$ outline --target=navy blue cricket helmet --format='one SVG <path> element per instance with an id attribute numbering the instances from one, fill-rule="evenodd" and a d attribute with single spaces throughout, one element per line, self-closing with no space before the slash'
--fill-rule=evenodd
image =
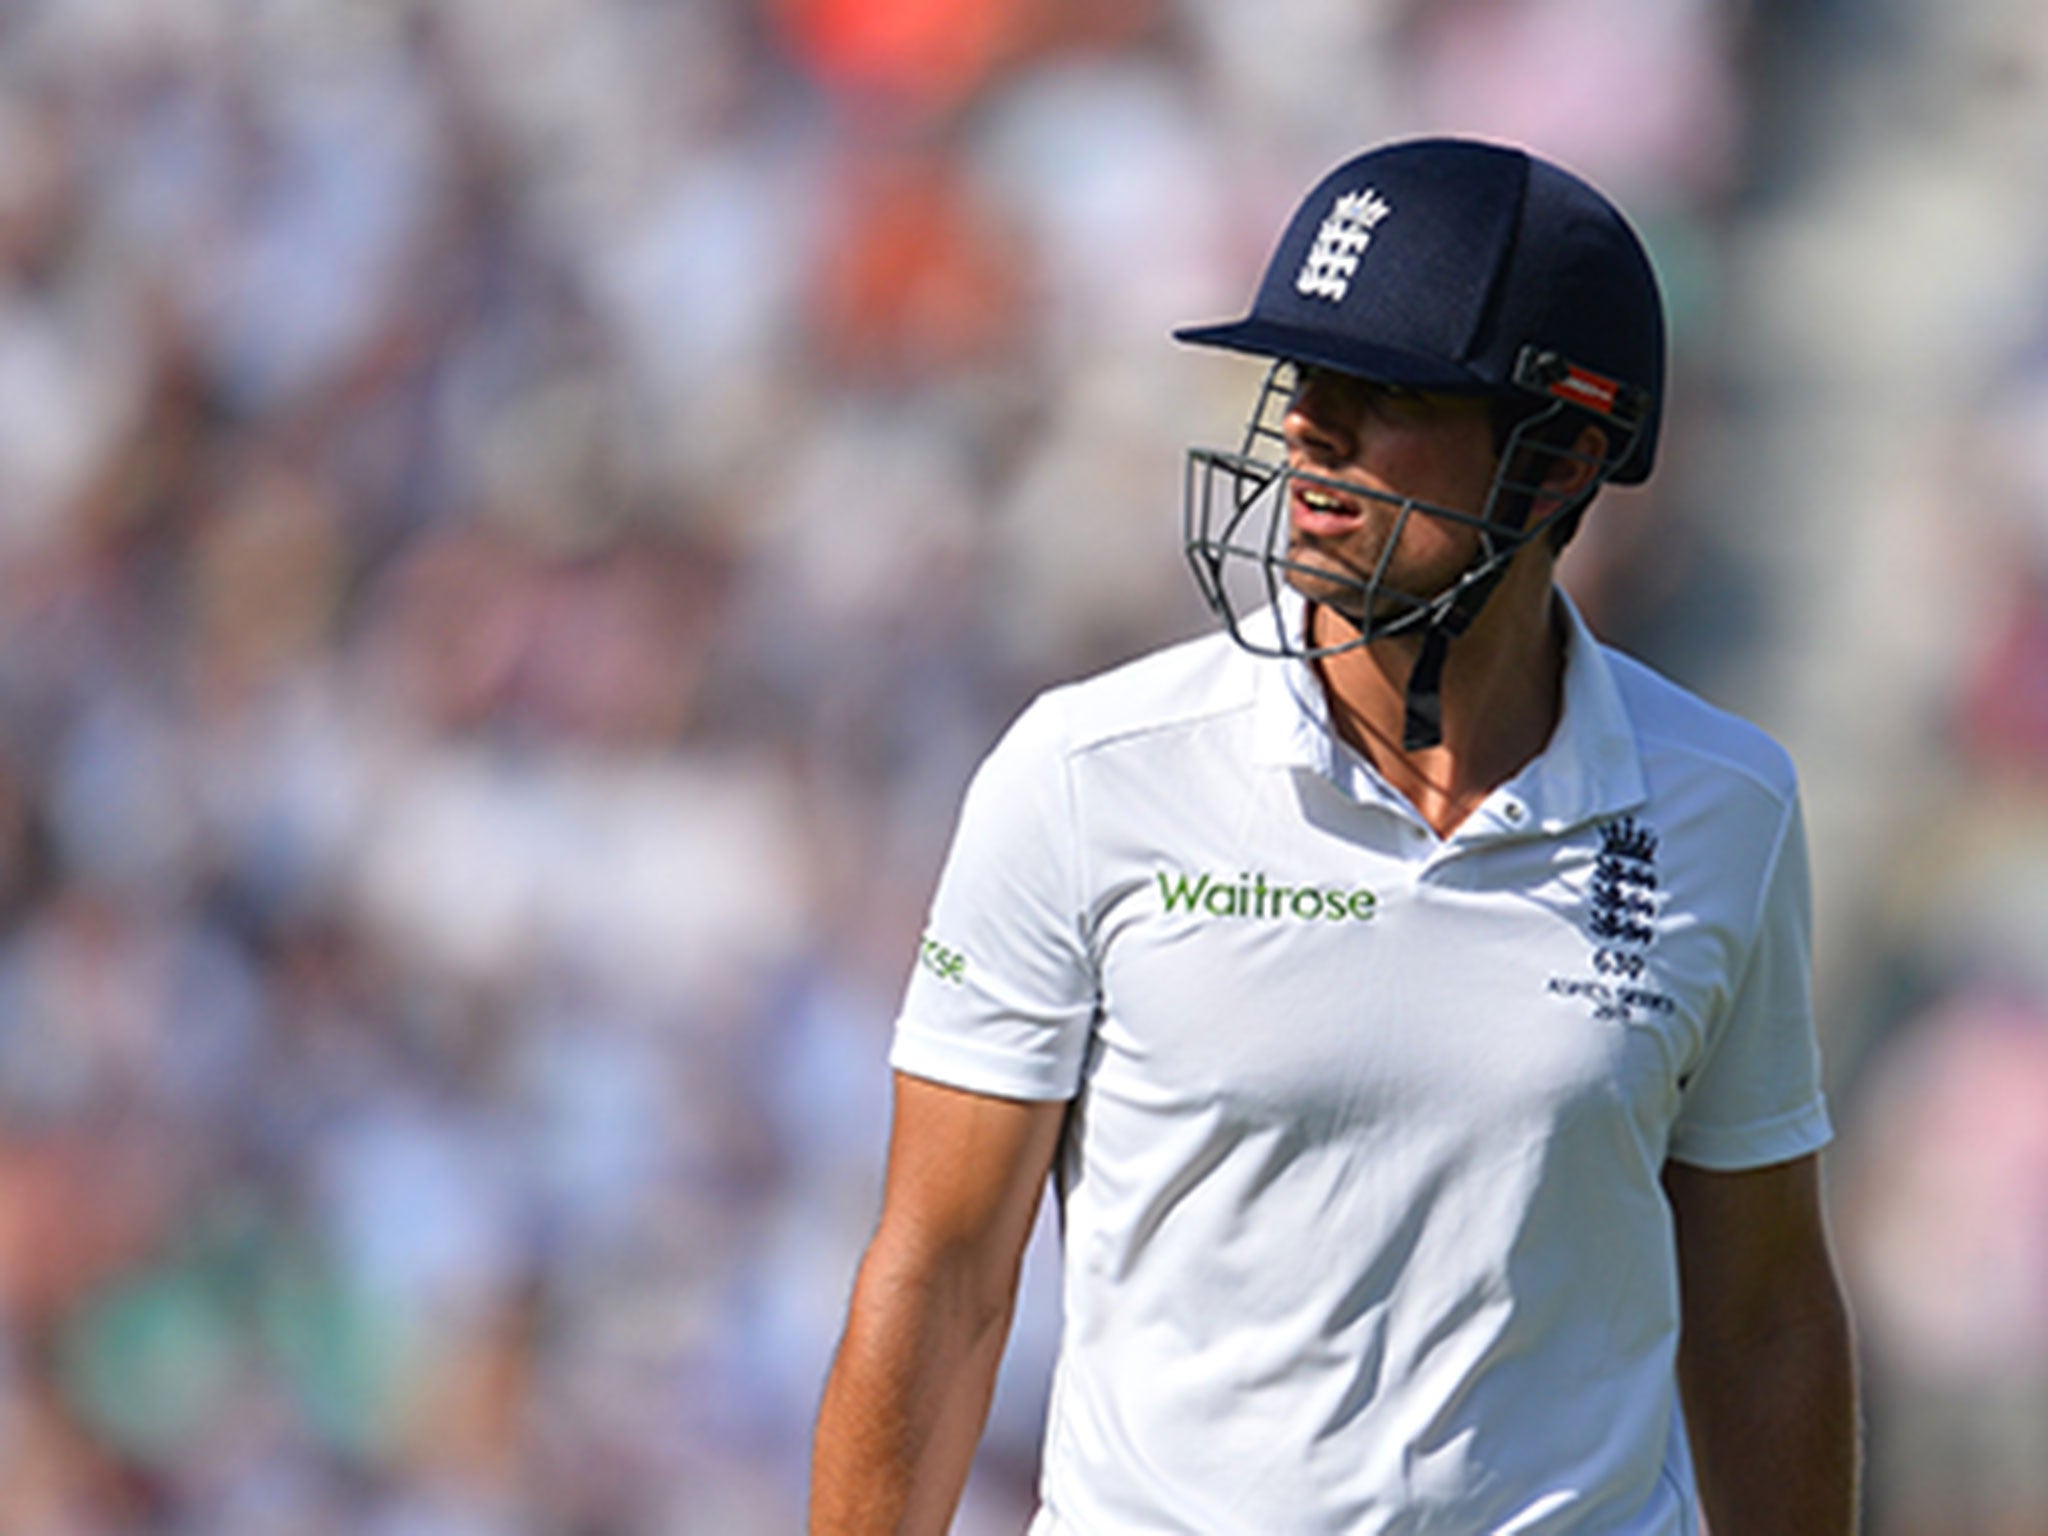
<path id="1" fill-rule="evenodd" d="M 1176 330 L 1177 340 L 1274 359 L 1239 453 L 1190 452 L 1186 547 L 1199 586 L 1234 636 L 1254 650 L 1317 656 L 1401 633 L 1420 633 L 1426 642 L 1411 691 L 1410 745 L 1435 740 L 1442 649 L 1469 624 L 1522 544 L 1560 524 L 1567 533 L 1602 483 L 1641 483 L 1654 466 L 1665 368 L 1664 309 L 1651 263 L 1630 224 L 1606 197 L 1573 174 L 1519 149 L 1470 140 L 1435 138 L 1392 143 L 1360 154 L 1328 173 L 1299 205 L 1278 242 L 1248 314 L 1237 320 Z M 1310 646 L 1305 639 L 1246 627 L 1247 607 L 1275 602 L 1288 579 L 1288 466 L 1278 425 L 1302 365 L 1333 370 L 1389 386 L 1488 397 L 1503 428 L 1493 493 L 1481 515 L 1394 498 L 1402 513 L 1447 517 L 1481 527 L 1483 548 L 1471 567 L 1443 593 L 1400 593 L 1362 575 L 1354 598 L 1335 605 L 1358 633 L 1340 645 Z M 1528 517 L 1534 491 L 1581 423 L 1598 424 L 1608 447 L 1584 493 L 1535 522 Z M 1248 567 L 1257 575 L 1248 586 L 1231 578 Z"/>

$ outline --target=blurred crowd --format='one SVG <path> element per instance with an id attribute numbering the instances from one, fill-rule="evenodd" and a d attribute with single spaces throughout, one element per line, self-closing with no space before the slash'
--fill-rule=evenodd
<path id="1" fill-rule="evenodd" d="M 2039 1536 L 2048 1531 L 2048 575 L 2048 146 L 2048 13 L 1998 0 L 1954 6 L 1890 5 L 1835 30 L 1835 68 L 1810 81 L 1802 116 L 1785 121 L 1783 194 L 1751 222 L 1733 266 L 1760 346 L 1730 373 L 1755 424 L 1745 520 L 1776 562 L 1759 583 L 1781 663 L 1746 689 L 1802 762 L 1823 878 L 1821 967 L 1841 1139 L 1832 1164 L 1836 1222 L 1863 1339 L 1870 1413 L 1871 1528 L 1881 1536 Z"/>
<path id="2" fill-rule="evenodd" d="M 1234 314 L 1300 189 L 1371 140 L 1437 128 L 1520 140 L 1596 179 L 1639 219 L 1670 291 L 1677 355 L 1667 462 L 1650 489 L 1610 497 L 1572 552 L 1567 579 L 1600 630 L 1782 734 L 1805 766 L 1821 881 L 1821 993 L 1837 1114 L 1836 1219 L 1871 1362 L 1873 1530 L 1883 1536 L 2048 1534 L 2048 463 L 2048 28 L 2022 3 L 1743 6 L 1731 0 L 0 0 L 0 1531 L 10 1536 L 749 1536 L 799 1528 L 809 1419 L 875 1205 L 887 1116 L 887 1035 L 961 785 L 1032 690 L 1206 627 L 1176 554 L 1181 453 L 1236 438 L 1253 378 L 1232 361 L 1175 354 L 1170 326 Z M 1022 1528 L 1055 1315 L 1040 1246 L 962 1536 Z"/>

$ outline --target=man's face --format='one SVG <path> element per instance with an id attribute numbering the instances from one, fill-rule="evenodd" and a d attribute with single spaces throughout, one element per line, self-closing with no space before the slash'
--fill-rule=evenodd
<path id="1" fill-rule="evenodd" d="M 1289 582 L 1306 597 L 1358 618 L 1361 599 L 1355 585 L 1318 580 L 1317 571 L 1328 571 L 1357 583 L 1369 582 L 1386 557 L 1381 586 L 1415 598 L 1432 598 L 1460 576 L 1478 552 L 1479 533 L 1468 525 L 1418 511 L 1403 521 L 1398 500 L 1404 498 L 1476 517 L 1483 513 L 1497 466 L 1487 404 L 1477 398 L 1400 390 L 1329 370 L 1305 367 L 1281 425 L 1290 469 L 1302 477 L 1289 481 Z"/>

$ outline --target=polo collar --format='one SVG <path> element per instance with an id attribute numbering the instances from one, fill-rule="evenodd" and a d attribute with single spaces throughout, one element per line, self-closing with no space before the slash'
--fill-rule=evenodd
<path id="1" fill-rule="evenodd" d="M 1254 761 L 1262 767 L 1307 768 L 1341 784 L 1341 762 L 1347 750 L 1332 725 L 1327 696 L 1310 663 L 1297 656 L 1270 658 L 1240 651 L 1239 662 L 1252 668 L 1254 696 Z M 1259 613 L 1246 625 L 1262 627 L 1267 634 L 1252 636 L 1260 645 L 1301 634 L 1306 618 L 1306 602 L 1288 588 L 1281 593 L 1278 602 Z"/>
<path id="2" fill-rule="evenodd" d="M 1555 590 L 1566 619 L 1566 661 L 1560 719 L 1544 749 L 1506 787 L 1521 798 L 1533 823 L 1542 831 L 1555 832 L 1639 807 L 1649 798 L 1636 731 L 1607 652 L 1562 587 Z"/>
<path id="3" fill-rule="evenodd" d="M 1568 596 L 1557 589 L 1567 628 L 1561 716 L 1544 750 L 1497 792 L 1521 804 L 1529 828 L 1553 833 L 1641 806 L 1648 796 L 1635 731 L 1606 652 Z M 1308 768 L 1357 798 L 1406 804 L 1334 731 L 1325 690 L 1310 664 L 1299 657 L 1271 660 L 1240 654 L 1241 661 L 1254 667 L 1254 761 L 1263 767 Z M 1298 627 L 1304 620 L 1305 602 L 1291 590 L 1259 619 L 1263 624 Z"/>

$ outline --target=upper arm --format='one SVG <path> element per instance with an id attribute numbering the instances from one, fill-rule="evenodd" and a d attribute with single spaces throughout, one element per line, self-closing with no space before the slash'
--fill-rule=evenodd
<path id="1" fill-rule="evenodd" d="M 895 1079 L 895 1107 L 881 1219 L 870 1255 L 875 1261 L 920 1271 L 948 1268 L 973 1279 L 982 1294 L 1007 1300 L 1060 1138 L 1067 1108 L 1065 1101 L 1029 1101 L 983 1095 L 898 1072 Z"/>
<path id="2" fill-rule="evenodd" d="M 1739 1172 L 1717 1172 L 1671 1162 L 1664 1173 L 1677 1233 L 1682 1294 L 1677 1376 L 1706 1518 L 1715 1530 L 1766 1533 L 1849 1533 L 1855 1529 L 1858 1474 L 1854 1348 L 1845 1304 L 1828 1251 L 1815 1156 Z"/>
<path id="3" fill-rule="evenodd" d="M 947 1529 L 981 1433 L 1013 1310 L 1019 1266 L 1064 1117 L 1064 1103 L 991 1098 L 900 1073 L 882 1219 L 859 1268 L 843 1337 L 821 1403 L 813 1466 L 812 1531 L 941 1531 Z"/>
<path id="4" fill-rule="evenodd" d="M 1705 1169 L 1673 1161 L 1665 1166 L 1664 1185 L 1675 1223 L 1685 1334 L 1691 1339 L 1757 1339 L 1813 1319 L 1837 1316 L 1841 1302 L 1826 1230 L 1816 1153 L 1765 1167 L 1731 1172 Z"/>

